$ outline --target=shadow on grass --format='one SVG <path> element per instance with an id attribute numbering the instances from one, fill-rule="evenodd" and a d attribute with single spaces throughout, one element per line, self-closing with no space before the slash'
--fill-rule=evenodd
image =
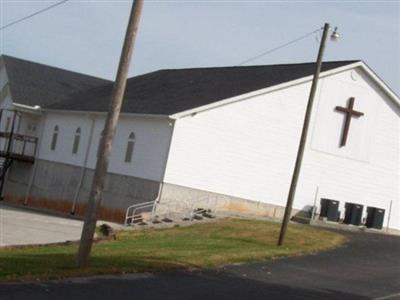
<path id="1" fill-rule="evenodd" d="M 76 268 L 76 254 L 57 254 L 51 253 L 49 254 L 26 254 L 4 257 L 0 260 L 0 282 L 43 279 L 56 279 L 74 276 L 83 276 L 101 274 L 110 274 L 134 272 L 149 272 L 170 271 L 199 268 L 199 266 L 182 262 L 178 260 L 172 261 L 170 257 L 145 255 L 111 256 L 100 256 L 92 255 L 88 267 L 83 269 Z"/>

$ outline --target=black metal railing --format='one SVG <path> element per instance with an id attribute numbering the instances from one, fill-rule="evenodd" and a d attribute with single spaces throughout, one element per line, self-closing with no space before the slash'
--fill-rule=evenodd
<path id="1" fill-rule="evenodd" d="M 38 142 L 38 138 L 36 137 L 19 134 L 15 133 L 7 132 L 0 132 L 0 157 L 6 157 L 22 161 L 33 162 L 37 148 Z"/>

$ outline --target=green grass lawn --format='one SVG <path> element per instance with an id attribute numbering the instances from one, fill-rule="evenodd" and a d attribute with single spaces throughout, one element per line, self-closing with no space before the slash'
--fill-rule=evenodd
<path id="1" fill-rule="evenodd" d="M 85 275 L 151 271 L 211 267 L 234 263 L 268 259 L 280 257 L 306 254 L 336 247 L 345 243 L 345 238 L 339 234 L 303 225 L 290 225 L 284 246 L 276 247 L 280 224 L 262 221 L 235 219 L 224 219 L 214 222 L 198 224 L 192 226 L 157 230 L 152 229 L 139 231 L 124 231 L 117 234 L 117 240 L 107 240 L 94 244 L 89 267 L 83 270 L 77 269 L 75 265 L 75 257 L 77 250 L 77 245 L 37 246 L 0 250 L 0 280 L 16 280 L 49 279 Z"/>

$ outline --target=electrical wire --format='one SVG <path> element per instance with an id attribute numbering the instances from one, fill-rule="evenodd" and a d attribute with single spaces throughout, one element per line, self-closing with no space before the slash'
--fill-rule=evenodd
<path id="1" fill-rule="evenodd" d="M 318 29 L 313 31 L 299 37 L 295 39 L 278 46 L 271 49 L 269 49 L 257 55 L 247 59 L 236 65 L 240 66 L 252 61 L 260 58 L 266 55 L 276 51 L 306 38 L 318 32 L 321 32 L 322 29 Z M 1 27 L 0 26 L 0 30 L 6 29 L 7 28 L 24 21 L 41 13 L 49 10 L 56 7 L 69 1 L 70 0 L 63 0 L 61 1 L 56 3 L 29 15 L 9 23 Z"/>
<path id="2" fill-rule="evenodd" d="M 269 49 L 253 57 L 247 59 L 236 65 L 239 66 L 240 66 L 247 63 L 262 57 L 273 52 L 283 48 L 297 42 L 306 38 L 316 33 L 321 31 L 323 29 L 318 29 L 313 31 L 299 37 L 295 39 L 278 46 L 271 49 Z"/>
<path id="3" fill-rule="evenodd" d="M 58 2 L 45 8 L 35 12 L 29 15 L 14 21 L 7 24 L 1 27 L 0 26 L 0 30 L 10 27 L 16 24 L 26 20 L 39 14 L 46 11 L 56 7 L 67 2 L 68 0 L 65 0 Z"/>

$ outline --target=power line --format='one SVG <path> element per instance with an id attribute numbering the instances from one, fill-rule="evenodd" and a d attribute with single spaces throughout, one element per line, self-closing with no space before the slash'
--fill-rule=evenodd
<path id="1" fill-rule="evenodd" d="M 255 56 L 245 60 L 236 65 L 239 66 L 240 66 L 249 62 L 255 60 L 273 52 L 292 44 L 304 39 L 316 33 L 321 31 L 321 29 L 318 29 L 313 31 L 299 37 L 295 39 L 283 44 L 278 46 L 271 49 L 269 49 Z"/>
<path id="2" fill-rule="evenodd" d="M 62 4 L 70 0 L 63 0 L 38 11 L 31 14 L 15 21 L 9 23 L 1 27 L 0 26 L 0 30 L 2 30 L 9 27 L 26 20 L 41 13 L 51 9 Z"/>
<path id="3" fill-rule="evenodd" d="M 288 42 L 278 46 L 271 49 L 269 49 L 253 57 L 247 59 L 236 65 L 240 66 L 269 54 L 290 45 L 306 38 L 318 32 L 321 32 L 322 29 L 317 29 Z M 38 11 L 31 14 L 15 21 L 9 23 L 1 27 L 0 26 L 0 30 L 2 30 L 24 21 L 28 19 L 41 13 L 56 7 L 69 1 L 70 0 L 63 0 L 61 1 L 56 3 Z"/>

